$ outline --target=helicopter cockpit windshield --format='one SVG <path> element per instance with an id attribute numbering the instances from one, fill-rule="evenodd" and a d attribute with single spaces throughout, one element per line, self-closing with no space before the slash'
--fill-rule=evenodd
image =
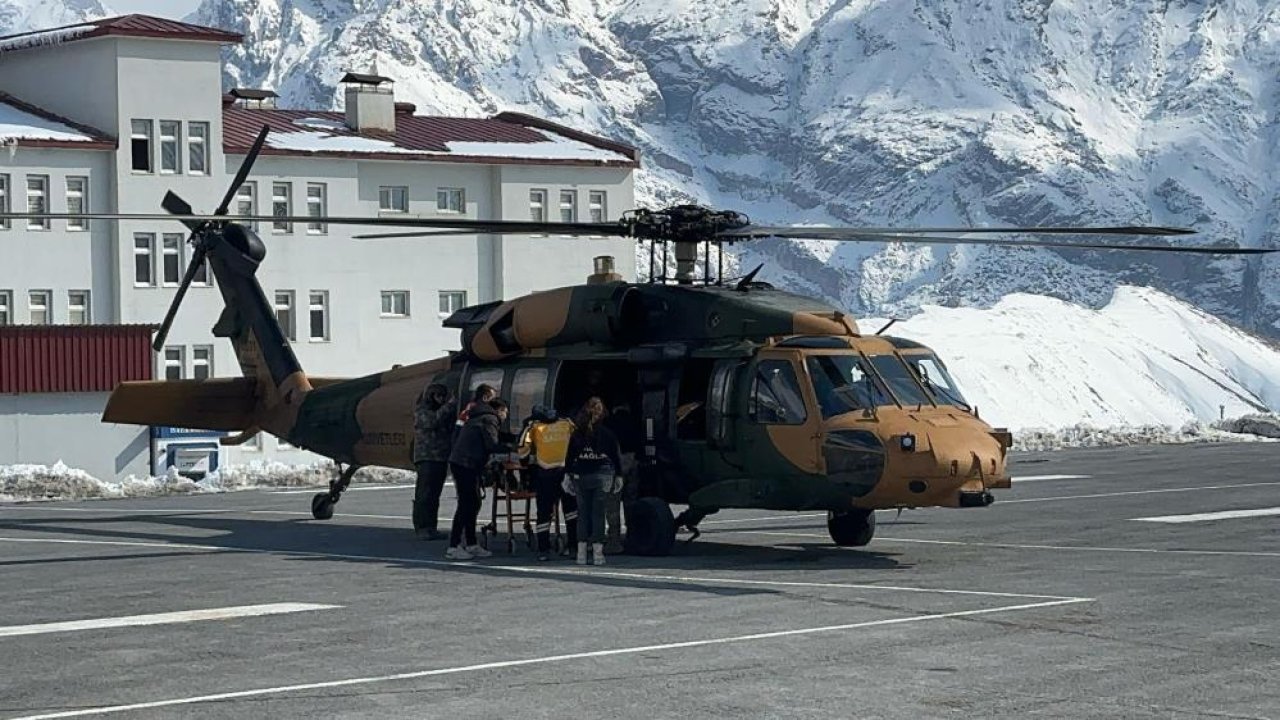
<path id="1" fill-rule="evenodd" d="M 943 405 L 953 405 L 969 411 L 970 406 L 963 396 L 958 386 L 941 361 L 933 353 L 921 354 L 903 354 L 903 358 L 920 381 L 935 397 L 936 402 Z"/>
<path id="2" fill-rule="evenodd" d="M 869 410 L 875 407 L 893 403 L 891 397 L 878 377 L 869 370 L 864 360 L 858 355 L 843 354 L 835 355 L 810 355 L 807 359 L 807 366 L 824 419 L 850 412 Z"/>

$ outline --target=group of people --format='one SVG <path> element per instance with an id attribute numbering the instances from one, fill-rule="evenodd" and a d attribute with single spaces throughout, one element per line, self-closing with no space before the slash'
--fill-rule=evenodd
<path id="1" fill-rule="evenodd" d="M 554 408 L 537 405 L 517 436 L 503 436 L 510 407 L 491 385 L 479 385 L 468 403 L 460 409 L 444 384 L 431 383 L 419 398 L 414 415 L 415 437 L 413 456 L 418 475 L 413 508 L 413 525 L 418 538 L 438 541 L 446 536 L 437 529 L 440 498 L 446 478 L 452 475 L 458 501 L 448 539 L 447 560 L 465 560 L 492 555 L 476 542 L 476 525 L 481 506 L 481 477 L 493 455 L 516 450 L 530 475 L 536 498 L 536 541 L 539 560 L 551 560 L 550 529 L 556 506 L 560 505 L 567 536 L 566 555 L 576 546 L 576 563 L 604 565 L 605 555 L 622 551 L 621 498 L 628 479 L 634 477 L 636 451 L 625 408 L 619 408 L 612 418 L 603 401 L 595 395 L 587 400 L 574 420 L 558 416 Z"/>

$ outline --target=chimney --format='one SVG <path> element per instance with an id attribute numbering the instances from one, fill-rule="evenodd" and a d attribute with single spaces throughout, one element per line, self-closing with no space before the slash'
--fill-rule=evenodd
<path id="1" fill-rule="evenodd" d="M 386 77 L 368 74 L 347 73 L 340 82 L 345 85 L 345 113 L 347 126 L 358 132 L 372 131 L 391 132 L 396 131 L 396 115 L 394 95 L 390 86 L 393 81 Z"/>
<path id="2" fill-rule="evenodd" d="M 593 274 L 587 277 L 587 283 L 590 285 L 603 284 L 613 282 L 618 282 L 622 281 L 622 276 L 615 272 L 614 256 L 598 256 L 593 259 L 594 270 Z"/>
<path id="3" fill-rule="evenodd" d="M 244 88 L 234 88 L 229 93 L 234 103 L 246 108 L 263 109 L 276 109 L 278 94 L 271 90 Z"/>

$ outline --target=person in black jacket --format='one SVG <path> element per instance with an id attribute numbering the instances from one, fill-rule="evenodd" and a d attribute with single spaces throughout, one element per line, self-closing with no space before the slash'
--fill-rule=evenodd
<path id="1" fill-rule="evenodd" d="M 566 459 L 566 470 L 572 481 L 573 490 L 578 502 L 578 545 L 577 564 L 586 564 L 588 545 L 591 549 L 593 565 L 605 565 L 603 541 L 605 529 L 606 494 L 622 484 L 622 464 L 617 437 L 602 423 L 607 411 L 600 397 L 590 397 L 578 417 L 574 433 L 570 438 Z"/>
<path id="2" fill-rule="evenodd" d="M 418 472 L 413 503 L 412 522 L 417 537 L 427 540 L 441 540 L 446 536 L 437 530 L 440 499 L 448 471 L 448 460 L 451 452 L 456 408 L 445 385 L 433 382 L 424 391 L 415 405 L 414 422 L 415 433 L 413 457 Z"/>
<path id="3" fill-rule="evenodd" d="M 492 554 L 478 545 L 476 539 L 477 516 L 481 509 L 480 476 L 491 455 L 506 449 L 500 438 L 500 430 L 507 417 L 508 404 L 500 398 L 487 403 L 475 403 L 454 444 L 449 460 L 457 496 L 457 504 L 450 536 L 450 545 L 446 553 L 446 559 L 464 560 L 480 557 L 487 557 Z"/>

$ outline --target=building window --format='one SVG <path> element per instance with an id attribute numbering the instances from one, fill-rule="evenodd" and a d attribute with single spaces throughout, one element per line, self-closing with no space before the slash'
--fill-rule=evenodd
<path id="1" fill-rule="evenodd" d="M 152 122 L 148 120 L 135 120 L 131 121 L 131 141 L 132 171 L 143 173 L 151 173 L 153 169 L 152 146 Z"/>
<path id="2" fill-rule="evenodd" d="M 0 174 L 0 213 L 6 213 L 11 212 L 9 199 L 10 195 L 10 186 L 9 175 L 5 174 Z M 10 221 L 6 218 L 0 218 L 0 230 L 10 229 Z"/>
<path id="3" fill-rule="evenodd" d="M 313 341 L 329 341 L 328 295 L 328 291 L 310 291 L 309 296 L 309 339 Z"/>
<path id="4" fill-rule="evenodd" d="M 9 325 L 13 323 L 12 298 L 12 290 L 0 290 L 0 326 Z"/>
<path id="5" fill-rule="evenodd" d="M 179 234 L 163 234 L 162 239 L 162 284 L 166 286 L 175 286 L 179 284 L 182 275 L 181 254 L 183 235 Z"/>
<path id="6" fill-rule="evenodd" d="M 398 290 L 396 291 L 381 291 L 381 317 L 409 317 L 409 291 Z"/>
<path id="7" fill-rule="evenodd" d="M 530 219 L 535 222 L 546 222 L 546 210 L 547 190 L 534 189 L 529 192 Z"/>
<path id="8" fill-rule="evenodd" d="M 81 176 L 67 176 L 66 181 L 66 192 L 67 214 L 80 214 L 88 211 L 88 178 Z M 88 221 L 83 218 L 70 218 L 67 222 L 67 230 L 88 230 Z"/>
<path id="9" fill-rule="evenodd" d="M 437 190 L 437 211 L 441 213 L 465 213 L 465 202 L 463 189 L 457 188 L 441 188 Z"/>
<path id="10" fill-rule="evenodd" d="M 442 315 L 450 315 L 466 306 L 466 291 L 439 291 L 439 313 Z"/>
<path id="11" fill-rule="evenodd" d="M 34 214 L 48 214 L 48 176 L 36 175 L 28 175 L 27 180 L 27 212 Z M 47 218 L 39 218 L 33 217 L 27 219 L 27 228 L 33 230 L 49 230 L 51 221 Z"/>
<path id="12" fill-rule="evenodd" d="M 606 221 L 607 213 L 606 193 L 603 191 L 591 191 L 589 194 L 589 221 L 595 223 L 602 223 Z"/>
<path id="13" fill-rule="evenodd" d="M 408 188 L 404 186 L 384 186 L 379 188 L 379 210 L 382 212 L 408 213 Z"/>
<path id="14" fill-rule="evenodd" d="M 160 157 L 161 163 L 160 168 L 162 174 L 177 174 L 181 172 L 181 160 L 180 147 L 181 123 L 177 121 L 167 121 L 163 120 L 159 122 L 160 132 Z"/>
<path id="15" fill-rule="evenodd" d="M 211 277 L 209 269 L 209 262 L 206 256 L 195 270 L 193 274 L 191 282 L 192 286 L 198 286 L 207 287 L 211 285 Z"/>
<path id="16" fill-rule="evenodd" d="M 213 364 L 213 350 L 212 346 L 205 345 L 192 347 L 192 378 L 198 380 L 209 379 L 213 374 L 212 370 Z"/>
<path id="17" fill-rule="evenodd" d="M 71 290 L 68 294 L 68 323 L 74 325 L 87 325 L 91 323 L 90 293 L 88 290 Z"/>
<path id="18" fill-rule="evenodd" d="M 33 325 L 47 325 L 52 323 L 50 304 L 51 292 L 46 290 L 29 291 L 28 305 L 29 307 L 29 322 Z"/>
<path id="19" fill-rule="evenodd" d="M 164 347 L 163 372 L 163 376 L 165 380 L 181 380 L 184 376 L 184 348 L 180 346 Z"/>
<path id="20" fill-rule="evenodd" d="M 191 174 L 206 174 L 208 165 L 208 148 L 209 126 L 208 122 L 189 122 L 187 143 L 188 147 L 188 169 Z"/>
<path id="21" fill-rule="evenodd" d="M 309 218 L 316 218 L 308 223 L 307 232 L 311 234 L 324 234 L 327 230 L 326 225 L 318 219 L 326 216 L 327 210 L 326 196 L 327 192 L 326 185 L 322 183 L 307 183 L 307 213 Z"/>
<path id="22" fill-rule="evenodd" d="M 238 216 L 252 216 L 257 214 L 256 196 L 256 181 L 246 181 L 238 190 L 235 197 L 235 211 Z M 257 230 L 257 221 L 250 221 L 247 223 L 252 229 Z"/>
<path id="23" fill-rule="evenodd" d="M 568 223 L 577 221 L 576 203 L 576 191 L 569 191 L 561 191 L 559 197 L 559 211 L 560 221 Z"/>
<path id="24" fill-rule="evenodd" d="M 154 251 L 155 235 L 151 233 L 135 233 L 135 260 L 135 286 L 154 286 Z"/>
<path id="25" fill-rule="evenodd" d="M 283 182 L 273 183 L 272 192 L 272 213 L 274 218 L 283 218 L 291 215 L 291 183 Z M 273 223 L 273 232 L 292 233 L 292 225 L 287 221 L 276 219 Z"/>
<path id="26" fill-rule="evenodd" d="M 288 340 L 296 341 L 296 333 L 294 304 L 295 296 L 293 291 L 278 291 L 274 295 L 274 306 L 277 322 Z"/>

